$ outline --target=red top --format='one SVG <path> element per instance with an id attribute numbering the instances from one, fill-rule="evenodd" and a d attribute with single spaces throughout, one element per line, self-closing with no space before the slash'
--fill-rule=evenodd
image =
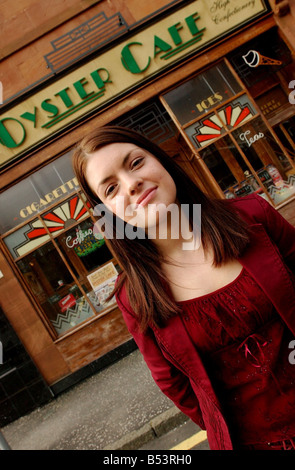
<path id="1" fill-rule="evenodd" d="M 216 395 L 222 393 L 221 382 L 214 379 L 210 369 L 204 367 L 203 357 L 209 362 L 209 354 L 205 352 L 199 353 L 192 341 L 184 325 L 181 315 L 174 315 L 161 328 L 151 324 L 147 330 L 142 332 L 139 326 L 138 317 L 130 305 L 126 285 L 124 284 L 116 295 L 117 302 L 129 331 L 133 336 L 157 385 L 177 406 L 199 426 L 207 431 L 207 439 L 212 450 L 231 450 L 238 447 L 234 434 L 230 434 L 229 429 L 235 427 L 232 409 L 227 412 L 229 416 L 225 416 L 225 407 L 227 403 L 221 404 Z M 295 228 L 288 223 L 275 208 L 260 196 L 250 195 L 242 198 L 229 199 L 224 202 L 236 210 L 249 226 L 250 243 L 239 258 L 241 264 L 261 288 L 274 307 L 278 316 L 295 337 L 295 284 L 293 275 L 295 274 Z M 288 370 L 290 385 L 285 387 L 292 387 L 295 365 L 290 365 L 286 359 L 282 360 L 284 349 L 291 354 L 287 339 L 284 339 L 280 354 L 281 366 Z M 275 425 L 273 420 L 268 426 L 269 430 L 268 435 L 281 432 L 282 423 Z M 256 417 L 251 419 L 251 429 L 261 427 L 261 418 L 258 423 Z M 279 368 L 274 367 L 274 376 L 281 381 L 284 377 Z M 229 380 L 234 380 L 236 370 L 228 374 L 225 386 L 230 387 Z M 235 348 L 234 355 L 230 354 L 228 360 L 234 370 L 233 360 L 239 357 Z M 269 397 L 269 413 L 273 414 L 272 396 Z M 252 307 L 256 306 L 263 292 L 259 292 L 258 298 L 254 299 Z M 242 381 L 247 379 L 240 367 L 238 372 Z M 251 389 L 254 393 L 255 384 L 250 382 L 249 400 Z M 255 374 L 256 368 L 252 366 L 248 374 Z M 256 374 L 260 386 L 262 381 L 261 376 Z M 239 346 L 248 335 L 235 344 Z M 270 345 L 262 347 L 264 354 Z M 233 400 L 228 400 L 229 404 L 234 407 Z M 283 335 L 290 335 L 286 329 Z M 240 420 L 247 421 L 241 415 Z M 257 444 L 254 449 L 262 447 Z M 260 418 L 260 410 L 256 415 Z M 241 387 L 236 383 L 237 390 Z M 274 335 L 277 341 L 278 333 Z M 228 393 L 234 393 L 232 388 Z M 275 389 L 271 388 L 271 395 Z M 239 360 L 243 358 L 241 353 Z"/>
<path id="2" fill-rule="evenodd" d="M 294 337 L 279 316 L 268 298 L 244 267 L 239 276 L 231 283 L 213 293 L 179 303 L 183 310 L 182 321 L 200 355 L 220 401 L 232 435 L 238 443 L 248 445 L 275 443 L 279 441 L 292 440 L 295 436 L 295 366 L 289 362 L 290 349 L 289 344 Z"/>

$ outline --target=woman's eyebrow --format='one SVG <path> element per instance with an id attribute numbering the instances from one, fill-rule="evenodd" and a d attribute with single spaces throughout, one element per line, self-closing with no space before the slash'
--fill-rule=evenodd
<path id="1" fill-rule="evenodd" d="M 97 190 L 98 192 L 99 187 L 103 185 L 115 176 L 112 174 L 108 176 L 107 176 L 102 180 L 98 183 Z M 127 153 L 122 161 L 121 166 L 122 169 L 125 165 L 131 154 L 134 150 L 132 150 Z"/>

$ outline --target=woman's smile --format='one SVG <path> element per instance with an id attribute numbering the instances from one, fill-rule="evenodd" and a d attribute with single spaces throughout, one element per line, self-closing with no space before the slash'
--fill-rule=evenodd
<path id="1" fill-rule="evenodd" d="M 137 205 L 145 206 L 152 200 L 155 195 L 157 191 L 157 187 L 152 188 L 148 189 L 147 189 L 139 198 L 136 202 Z"/>

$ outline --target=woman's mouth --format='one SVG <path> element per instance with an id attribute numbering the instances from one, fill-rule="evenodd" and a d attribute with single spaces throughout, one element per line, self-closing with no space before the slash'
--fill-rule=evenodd
<path id="1" fill-rule="evenodd" d="M 140 196 L 136 202 L 136 205 L 141 205 L 142 207 L 146 206 L 149 202 L 154 196 L 157 190 L 157 187 L 155 187 L 147 190 Z"/>

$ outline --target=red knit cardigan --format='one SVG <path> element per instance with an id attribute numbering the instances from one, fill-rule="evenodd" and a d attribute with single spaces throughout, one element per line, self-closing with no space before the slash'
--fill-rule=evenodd
<path id="1" fill-rule="evenodd" d="M 149 328 L 144 334 L 139 331 L 137 319 L 129 304 L 124 285 L 116 296 L 117 303 L 122 313 L 128 329 L 133 336 L 151 372 L 153 378 L 164 394 L 168 396 L 182 412 L 188 416 L 203 429 L 207 429 L 207 437 L 211 450 L 233 450 L 233 445 L 227 424 L 222 414 L 222 410 L 204 366 L 198 353 L 183 325 L 179 316 L 175 316 L 167 322 L 167 326 L 160 328 Z M 249 196 L 230 201 L 238 211 L 240 215 L 251 226 L 252 230 L 249 246 L 238 260 L 253 277 L 266 294 L 289 329 L 295 336 L 295 287 L 292 281 L 292 273 L 295 273 L 295 228 L 288 223 L 271 205 L 259 196 Z"/>

